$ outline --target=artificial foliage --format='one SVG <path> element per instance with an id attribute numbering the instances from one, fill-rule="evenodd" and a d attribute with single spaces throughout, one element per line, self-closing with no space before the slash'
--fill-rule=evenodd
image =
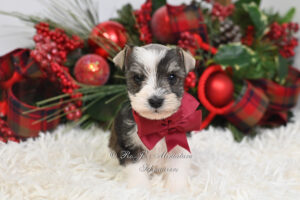
<path id="1" fill-rule="evenodd" d="M 295 13 L 295 8 L 291 8 L 286 14 L 281 15 L 271 10 L 264 10 L 260 8 L 260 0 L 239 0 L 234 3 L 230 1 L 192 1 L 190 5 L 172 6 L 164 0 L 146 0 L 139 10 L 134 10 L 131 4 L 127 4 L 117 11 L 118 17 L 114 18 L 107 22 L 100 22 L 98 16 L 97 5 L 93 0 L 73 1 L 62 1 L 43 2 L 46 11 L 44 15 L 30 16 L 15 12 L 11 13 L 0 11 L 0 14 L 16 17 L 25 22 L 29 25 L 36 28 L 36 34 L 33 38 L 35 46 L 28 50 L 24 50 L 29 60 L 26 65 L 32 79 L 32 68 L 37 68 L 42 72 L 40 77 L 48 79 L 59 88 L 60 95 L 37 102 L 30 102 L 36 107 L 24 114 L 42 110 L 58 104 L 61 108 L 53 113 L 38 120 L 50 122 L 59 118 L 63 118 L 62 122 L 70 121 L 85 128 L 90 127 L 93 123 L 97 123 L 106 128 L 110 127 L 116 114 L 123 105 L 129 102 L 126 89 L 124 73 L 112 63 L 112 58 L 126 45 L 140 46 L 151 43 L 161 43 L 172 47 L 177 46 L 189 51 L 195 58 L 197 62 L 195 71 L 189 73 L 185 81 L 185 90 L 201 100 L 199 88 L 204 73 L 214 65 L 223 78 L 233 83 L 232 95 L 228 95 L 229 101 L 225 104 L 238 106 L 249 91 L 255 92 L 259 100 L 266 103 L 259 112 L 245 107 L 245 112 L 252 113 L 256 111 L 258 116 L 263 118 L 253 123 L 249 122 L 232 107 L 231 113 L 227 113 L 219 107 L 215 105 L 215 115 L 207 125 L 230 128 L 236 140 L 241 140 L 245 134 L 254 136 L 257 126 L 265 126 L 272 127 L 285 124 L 290 116 L 290 109 L 295 103 L 300 92 L 299 75 L 291 67 L 295 54 L 294 49 L 299 44 L 294 35 L 299 29 L 298 24 L 291 22 Z M 78 60 L 87 54 L 98 54 L 106 59 L 105 66 L 109 66 L 109 78 L 97 86 L 80 83 L 74 69 Z M 11 71 L 6 73 L 0 73 L 2 96 L 8 91 L 14 81 L 20 81 L 22 77 L 6 81 L 12 75 Z M 273 94 L 271 84 L 283 90 L 288 89 L 292 95 L 288 96 L 288 104 L 284 100 L 276 102 L 276 98 L 281 96 L 285 92 Z M 155 27 L 151 20 L 168 17 L 167 24 L 171 29 L 163 33 L 159 32 L 163 27 Z M 204 119 L 209 118 L 211 111 L 202 101 L 201 107 Z M 172 37 L 172 43 L 167 43 L 154 36 L 163 34 L 168 38 Z M 116 23 L 121 24 L 106 31 L 104 24 L 112 25 Z M 83 70 L 87 70 L 92 63 L 87 62 L 85 66 L 78 66 Z M 208 95 L 211 103 L 221 99 L 212 99 L 215 95 Z M 7 139 L 7 133 L 13 134 L 5 129 L 3 140 Z M 118 34 L 124 30 L 121 44 Z M 241 123 L 233 117 L 233 113 L 240 117 Z M 275 116 L 281 120 L 273 120 L 272 116 Z M 218 94 L 216 98 L 222 98 L 222 94 Z M 246 128 L 238 126 L 245 123 Z M 2 112 L 5 107 L 0 107 Z M 251 101 L 244 103 L 249 105 Z M 282 103 L 282 109 L 278 109 Z M 266 93 L 260 92 L 265 89 Z M 3 99 L 5 105 L 5 94 Z"/>
<path id="2" fill-rule="evenodd" d="M 136 24 L 136 20 L 133 14 L 134 11 L 131 4 L 125 4 L 121 9 L 117 11 L 118 15 L 118 18 L 111 19 L 114 21 L 118 22 L 124 26 L 128 34 L 129 36 L 130 34 L 129 41 L 129 42 L 133 44 L 142 45 L 142 43 L 139 38 L 140 38 L 139 33 L 137 28 L 133 28 Z"/>

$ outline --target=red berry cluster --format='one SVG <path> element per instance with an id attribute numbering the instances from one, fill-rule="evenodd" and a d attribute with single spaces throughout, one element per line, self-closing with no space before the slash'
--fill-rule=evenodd
<path id="1" fill-rule="evenodd" d="M 275 40 L 284 39 L 290 36 L 291 36 L 292 33 L 295 33 L 299 31 L 299 25 L 296 23 L 291 22 L 289 23 L 285 23 L 281 25 L 276 22 L 274 22 L 270 27 L 270 32 L 269 30 L 268 36 L 271 40 Z"/>
<path id="2" fill-rule="evenodd" d="M 196 81 L 197 83 L 196 77 L 197 79 L 195 72 L 191 71 L 193 72 L 189 72 L 185 80 L 184 87 L 185 91 L 187 91 L 191 88 L 195 88 L 196 86 Z"/>
<path id="3" fill-rule="evenodd" d="M 51 63 L 50 68 L 54 75 L 55 80 L 58 80 L 62 89 L 62 92 L 69 94 L 70 94 L 72 99 L 74 99 L 75 103 L 75 104 L 71 103 L 66 106 L 64 110 L 65 114 L 67 114 L 67 118 L 70 120 L 75 120 L 80 118 L 81 116 L 81 111 L 78 109 L 82 106 L 82 102 L 81 100 L 82 94 L 74 91 L 75 90 L 79 88 L 79 87 L 75 82 L 68 72 L 68 68 L 67 68 L 56 63 Z"/>
<path id="4" fill-rule="evenodd" d="M 53 62 L 50 65 L 50 70 L 51 74 L 48 75 L 48 76 L 52 82 L 53 81 L 59 82 L 60 85 L 63 93 L 73 94 L 74 91 L 72 91 L 79 88 L 79 87 L 75 82 L 68 72 L 68 68 L 61 65 L 57 63 Z M 55 80 L 52 80 L 53 79 Z"/>
<path id="5" fill-rule="evenodd" d="M 246 34 L 242 39 L 242 43 L 249 46 L 252 46 L 254 39 L 254 30 L 255 32 L 254 26 L 251 26 L 251 25 L 247 27 Z"/>
<path id="6" fill-rule="evenodd" d="M 68 37 L 64 31 L 64 30 L 57 28 L 50 31 L 49 24 L 41 22 L 35 26 L 37 33 L 34 38 L 36 45 L 35 49 L 31 51 L 31 55 L 40 65 L 42 70 L 49 80 L 60 85 L 61 89 L 63 93 L 70 94 L 72 100 L 74 98 L 75 103 L 71 110 L 68 111 L 67 116 L 68 119 L 73 120 L 80 118 L 81 114 L 81 111 L 78 111 L 82 104 L 82 102 L 80 99 L 83 95 L 80 93 L 76 93 L 74 90 L 78 89 L 79 87 L 76 83 L 71 76 L 67 67 L 63 66 L 63 63 L 65 63 L 67 58 L 67 54 L 76 49 L 83 47 L 83 41 L 77 36 Z M 69 106 L 67 105 L 65 110 L 69 109 Z M 73 112 L 76 113 L 76 117 L 71 116 L 74 115 Z M 78 113 L 80 112 L 80 116 Z"/>
<path id="7" fill-rule="evenodd" d="M 80 119 L 82 114 L 81 110 L 77 107 L 78 105 L 73 104 L 75 103 L 69 103 L 64 109 L 64 111 L 68 120 L 76 120 Z"/>
<path id="8" fill-rule="evenodd" d="M 152 35 L 149 23 L 151 20 L 152 5 L 152 1 L 151 0 L 147 0 L 144 4 L 143 3 L 140 10 L 136 10 L 134 13 L 137 23 L 137 25 L 136 26 L 140 33 L 140 40 L 146 43 L 147 44 L 152 42 Z"/>
<path id="9" fill-rule="evenodd" d="M 78 48 L 83 47 L 83 41 L 79 37 L 75 35 L 70 38 L 65 34 L 64 30 L 57 28 L 50 31 L 49 24 L 41 22 L 41 23 L 35 25 L 37 33 L 33 38 L 36 44 L 35 49 L 31 51 L 31 56 L 39 63 L 43 70 L 44 70 L 49 66 L 51 62 L 55 62 L 61 64 L 63 64 L 66 60 L 68 53 Z"/>
<path id="10" fill-rule="evenodd" d="M 296 23 L 285 23 L 281 25 L 276 22 L 275 22 L 270 26 L 270 30 L 267 35 L 269 39 L 273 41 L 279 48 L 280 49 L 279 51 L 281 55 L 285 58 L 293 57 L 295 54 L 294 50 L 298 45 L 298 41 L 296 37 L 293 37 L 293 34 L 299 31 L 299 25 Z"/>
<path id="11" fill-rule="evenodd" d="M 280 52 L 281 55 L 285 58 L 287 58 L 295 56 L 295 52 L 294 50 L 298 45 L 298 39 L 295 38 L 291 38 L 291 39 L 285 42 L 282 46 L 279 52 Z"/>
<path id="12" fill-rule="evenodd" d="M 178 41 L 178 46 L 184 49 L 189 51 L 193 55 L 197 54 L 196 53 L 197 46 L 196 43 L 194 36 L 189 32 L 182 32 L 180 35 L 180 39 Z"/>
<path id="13" fill-rule="evenodd" d="M 4 120 L 0 119 L 0 140 L 1 142 L 5 142 L 5 143 L 9 141 L 19 142 L 19 139 L 15 134 L 8 126 L 6 122 Z"/>
<path id="14" fill-rule="evenodd" d="M 234 4 L 231 4 L 227 6 L 224 6 L 217 2 L 216 1 L 213 5 L 212 11 L 211 12 L 212 16 L 220 21 L 224 21 L 228 16 L 232 15 L 232 12 L 233 14 L 235 8 Z"/>

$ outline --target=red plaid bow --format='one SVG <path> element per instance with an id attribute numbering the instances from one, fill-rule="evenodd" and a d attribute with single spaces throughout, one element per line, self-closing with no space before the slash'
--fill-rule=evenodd
<path id="1" fill-rule="evenodd" d="M 169 4 L 166 4 L 170 22 L 172 32 L 177 36 L 175 37 L 179 37 L 180 33 L 184 32 L 188 32 L 195 33 L 199 34 L 204 42 L 208 42 L 208 36 L 202 12 L 199 6 L 194 2 L 193 2 L 189 5 L 185 5 L 183 4 L 178 6 L 174 6 Z"/>
<path id="2" fill-rule="evenodd" d="M 199 105 L 198 101 L 194 97 L 187 93 L 185 93 L 182 99 L 181 106 L 177 112 L 171 116 L 165 119 L 161 120 L 151 120 L 141 117 L 137 112 L 133 110 L 133 115 L 138 127 L 138 134 L 141 140 L 148 149 L 152 150 L 157 143 L 162 139 L 165 138 L 166 143 L 168 152 L 178 145 L 184 148 L 190 152 L 190 149 L 187 140 L 186 136 L 186 132 L 200 129 L 200 127 L 202 116 L 201 110 L 196 110 Z"/>

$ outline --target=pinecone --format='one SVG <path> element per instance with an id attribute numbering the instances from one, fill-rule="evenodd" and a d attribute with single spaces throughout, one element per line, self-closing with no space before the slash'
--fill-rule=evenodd
<path id="1" fill-rule="evenodd" d="M 220 46 L 221 44 L 225 44 L 233 42 L 238 42 L 240 41 L 242 36 L 240 28 L 238 25 L 234 24 L 232 20 L 228 19 L 227 19 L 222 22 L 220 22 L 220 32 L 213 40 L 213 45 L 216 47 Z"/>

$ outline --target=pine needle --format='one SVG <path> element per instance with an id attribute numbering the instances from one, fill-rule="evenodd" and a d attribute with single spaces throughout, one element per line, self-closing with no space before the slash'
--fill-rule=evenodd
<path id="1" fill-rule="evenodd" d="M 52 0 L 42 0 L 41 3 L 45 8 L 45 12 L 41 14 L 31 15 L 27 15 L 22 13 L 16 12 L 10 12 L 0 11 L 0 14 L 14 17 L 19 19 L 25 22 L 29 22 L 31 26 L 42 21 L 49 23 L 50 27 L 55 27 L 60 28 L 65 30 L 68 35 L 77 35 L 83 39 L 87 39 L 92 29 L 99 23 L 98 18 L 98 11 L 95 9 L 98 8 L 98 4 L 94 1 L 90 0 Z"/>

